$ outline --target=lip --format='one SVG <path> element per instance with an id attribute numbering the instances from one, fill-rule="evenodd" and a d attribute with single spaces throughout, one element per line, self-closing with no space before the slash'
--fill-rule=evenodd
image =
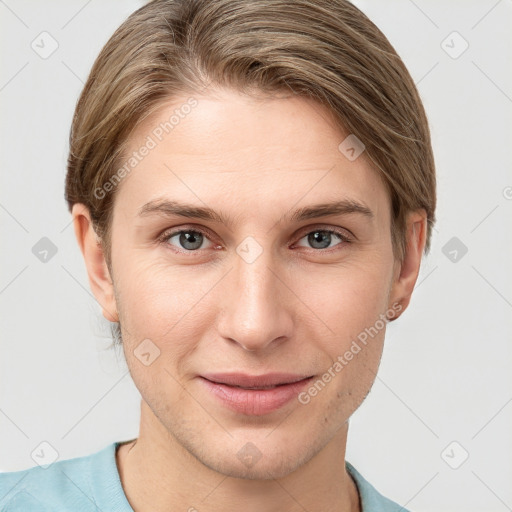
<path id="1" fill-rule="evenodd" d="M 242 373 L 210 373 L 202 374 L 201 377 L 217 383 L 224 384 L 231 386 L 248 387 L 255 387 L 255 388 L 288 384 L 300 381 L 311 376 L 302 374 L 282 373 L 275 372 L 261 375 L 250 375 Z"/>
<path id="2" fill-rule="evenodd" d="M 200 376 L 200 380 L 211 394 L 227 407 L 241 414 L 258 416 L 270 413 L 280 408 L 295 398 L 306 385 L 312 380 L 314 376 L 303 377 L 303 375 L 275 373 L 258 376 L 254 376 L 238 373 L 231 373 L 227 374 L 206 374 Z M 259 387 L 255 389 L 245 389 L 249 387 Z"/>

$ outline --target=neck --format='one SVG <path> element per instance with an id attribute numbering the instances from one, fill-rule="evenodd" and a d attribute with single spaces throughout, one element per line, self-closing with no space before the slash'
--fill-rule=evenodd
<path id="1" fill-rule="evenodd" d="M 345 468 L 345 451 L 348 429 L 348 423 L 339 429 L 333 439 L 314 456 L 304 463 L 298 460 L 296 470 L 280 478 L 273 478 L 270 473 L 266 479 L 237 478 L 213 469 L 194 456 L 165 429 L 146 404 L 142 401 L 140 435 L 135 441 L 119 446 L 116 456 L 121 482 L 128 501 L 135 512 L 176 512 L 180 511 L 199 512 L 206 509 L 210 512 L 220 512 L 242 509 L 246 512 L 300 512 L 306 510 L 322 510 L 326 512 L 362 512 L 357 487 Z"/>

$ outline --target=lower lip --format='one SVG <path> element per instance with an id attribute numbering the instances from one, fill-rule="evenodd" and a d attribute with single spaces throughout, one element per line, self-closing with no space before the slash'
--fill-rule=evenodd
<path id="1" fill-rule="evenodd" d="M 298 396 L 299 392 L 314 378 L 312 377 L 293 383 L 278 386 L 274 388 L 250 390 L 213 382 L 201 377 L 200 379 L 212 394 L 222 401 L 222 403 L 231 409 L 239 413 L 247 415 L 262 415 L 270 413 L 280 408 Z"/>

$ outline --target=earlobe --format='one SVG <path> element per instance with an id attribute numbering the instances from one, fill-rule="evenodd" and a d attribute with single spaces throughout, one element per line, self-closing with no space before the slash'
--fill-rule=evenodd
<path id="1" fill-rule="evenodd" d="M 83 256 L 87 271 L 91 290 L 103 311 L 103 316 L 111 322 L 119 322 L 112 279 L 105 260 L 103 248 L 93 226 L 88 208 L 82 204 L 78 203 L 73 206 L 72 211 L 73 220 L 75 235 L 79 246 Z"/>
<path id="2" fill-rule="evenodd" d="M 393 320 L 399 317 L 408 306 L 419 273 L 422 257 L 426 242 L 427 220 L 426 212 L 423 209 L 409 213 L 407 224 L 407 238 L 406 249 L 403 262 L 401 264 L 397 263 L 395 270 L 394 279 L 389 299 L 388 307 L 396 310 L 399 303 L 400 314 L 391 319 Z"/>

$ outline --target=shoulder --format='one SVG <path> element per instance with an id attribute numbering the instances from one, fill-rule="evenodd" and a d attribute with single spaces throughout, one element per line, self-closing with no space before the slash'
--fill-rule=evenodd
<path id="1" fill-rule="evenodd" d="M 55 462 L 48 466 L 37 466 L 19 471 L 0 473 L 0 512 L 7 512 L 21 511 L 26 512 L 53 512 L 68 510 L 96 510 L 105 489 L 98 489 L 98 483 L 115 488 L 118 475 L 115 463 L 115 442 L 92 454 Z"/>
<path id="2" fill-rule="evenodd" d="M 397 503 L 385 497 L 376 490 L 347 460 L 346 463 L 346 469 L 355 482 L 359 492 L 362 512 L 410 512 L 410 511 Z"/>

